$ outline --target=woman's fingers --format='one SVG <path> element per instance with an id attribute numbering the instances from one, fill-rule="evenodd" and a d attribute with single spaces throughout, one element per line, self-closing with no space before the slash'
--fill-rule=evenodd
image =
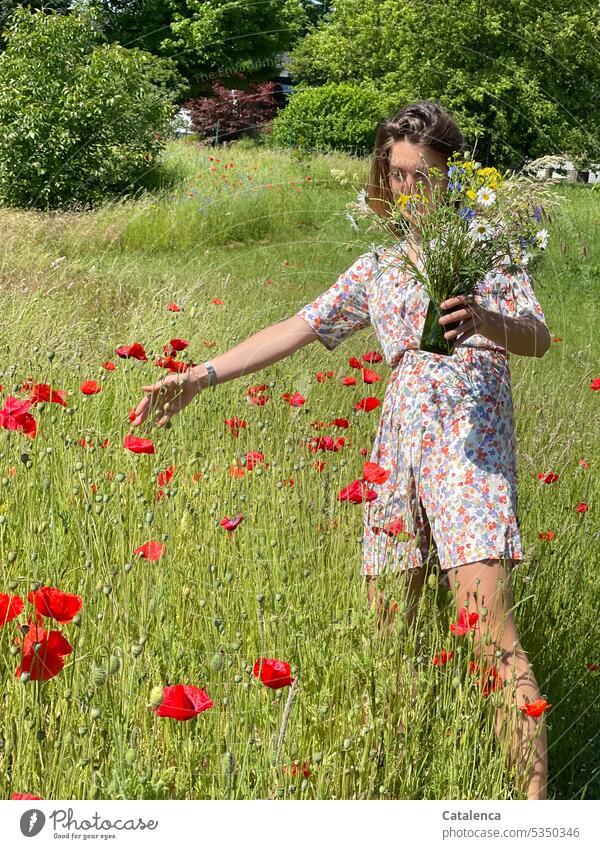
<path id="1" fill-rule="evenodd" d="M 448 340 L 461 336 L 461 340 L 462 342 L 463 335 L 469 331 L 473 330 L 474 333 L 475 326 L 474 322 L 472 318 L 461 322 L 461 324 L 459 328 L 445 332 L 443 337 Z"/>

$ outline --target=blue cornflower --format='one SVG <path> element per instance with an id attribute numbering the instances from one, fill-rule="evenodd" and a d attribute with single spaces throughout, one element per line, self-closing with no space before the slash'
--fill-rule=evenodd
<path id="1" fill-rule="evenodd" d="M 476 215 L 475 210 L 469 207 L 461 207 L 458 212 L 458 215 L 463 218 L 467 221 L 469 221 Z"/>

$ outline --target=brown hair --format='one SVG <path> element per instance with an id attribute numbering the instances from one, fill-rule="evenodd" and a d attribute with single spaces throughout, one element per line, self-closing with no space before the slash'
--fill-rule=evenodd
<path id="1" fill-rule="evenodd" d="M 463 152 L 465 145 L 465 140 L 453 116 L 436 101 L 428 100 L 417 100 L 400 109 L 394 116 L 383 120 L 377 127 L 373 157 L 367 186 L 365 188 L 368 206 L 382 218 L 389 218 L 389 206 L 393 201 L 389 180 L 389 154 L 394 143 L 405 139 L 412 143 L 424 145 L 444 155 L 446 160 L 455 152 Z M 390 224 L 390 228 L 395 232 L 396 228 Z"/>

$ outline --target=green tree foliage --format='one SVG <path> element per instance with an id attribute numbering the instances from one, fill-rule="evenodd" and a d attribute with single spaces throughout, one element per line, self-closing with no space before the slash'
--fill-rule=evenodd
<path id="1" fill-rule="evenodd" d="M 10 19 L 5 34 L 7 46 L 0 58 L 0 203 L 13 206 L 51 208 L 73 205 L 86 206 L 114 192 L 127 191 L 154 166 L 165 141 L 174 108 L 164 89 L 155 82 L 156 59 L 147 52 L 126 49 L 118 45 L 96 45 L 93 22 L 89 14 L 49 15 L 20 8 Z"/>
<path id="2" fill-rule="evenodd" d="M 42 10 L 47 13 L 55 12 L 62 13 L 68 13 L 73 5 L 72 0 L 0 0 L 0 32 L 4 29 L 9 18 L 16 9 L 25 8 L 32 10 Z M 4 48 L 4 41 L 0 39 L 0 48 Z"/>
<path id="3" fill-rule="evenodd" d="M 278 146 L 292 145 L 300 149 L 340 150 L 365 153 L 373 147 L 377 123 L 389 113 L 392 103 L 389 97 L 381 94 L 372 84 L 331 83 L 322 86 L 309 88 L 294 93 L 285 109 L 279 112 L 272 123 L 272 142 Z"/>
<path id="4" fill-rule="evenodd" d="M 525 158 L 566 151 L 579 165 L 600 160 L 600 138 L 597 132 L 600 115 L 600 70 L 597 60 L 600 26 L 597 5 L 583 0 L 552 0 L 545 5 L 531 0 L 506 0 L 501 4 L 490 4 L 480 0 L 338 0 L 330 17 L 292 49 L 290 70 L 297 81 L 310 85 L 346 81 L 358 83 L 373 81 L 381 92 L 397 95 L 399 106 L 414 98 L 437 99 L 455 114 L 471 144 L 478 134 L 477 155 L 483 162 L 493 161 L 502 167 L 520 166 Z"/>
<path id="5" fill-rule="evenodd" d="M 93 0 L 93 5 L 102 31 L 108 42 L 118 42 L 126 47 L 137 47 L 160 56 L 162 52 L 161 46 L 164 39 L 170 36 L 170 28 L 177 5 L 171 0 Z"/>
<path id="6" fill-rule="evenodd" d="M 218 78 L 227 86 L 229 73 L 236 80 L 235 73 L 243 73 L 250 82 L 268 79 L 275 74 L 275 55 L 288 49 L 309 22 L 299 0 L 262 0 L 256 3 L 245 0 L 171 0 L 175 9 L 170 36 L 164 39 L 161 50 L 176 59 L 183 74 L 189 82 L 192 95 L 211 92 L 211 80 Z"/>

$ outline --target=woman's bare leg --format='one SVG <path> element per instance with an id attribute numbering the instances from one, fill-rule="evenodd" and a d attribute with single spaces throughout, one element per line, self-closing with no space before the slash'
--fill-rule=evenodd
<path id="1" fill-rule="evenodd" d="M 519 783 L 518 790 L 526 793 L 528 799 L 543 800 L 547 798 L 547 740 L 545 716 L 531 717 L 514 708 L 541 698 L 537 681 L 518 637 L 513 612 L 514 603 L 511 577 L 502 559 L 487 559 L 470 563 L 448 570 L 449 583 L 458 609 L 468 605 L 469 612 L 479 612 L 483 606 L 487 608 L 486 617 L 480 615 L 478 632 L 475 641 L 476 652 L 482 666 L 495 666 L 503 682 L 509 682 L 503 688 L 505 703 L 496 713 L 495 731 L 501 742 L 508 742 L 508 767 L 516 766 L 524 776 L 523 787 Z M 503 653 L 499 658 L 494 655 L 498 649 Z M 485 643 L 486 634 L 491 638 L 490 644 Z"/>

